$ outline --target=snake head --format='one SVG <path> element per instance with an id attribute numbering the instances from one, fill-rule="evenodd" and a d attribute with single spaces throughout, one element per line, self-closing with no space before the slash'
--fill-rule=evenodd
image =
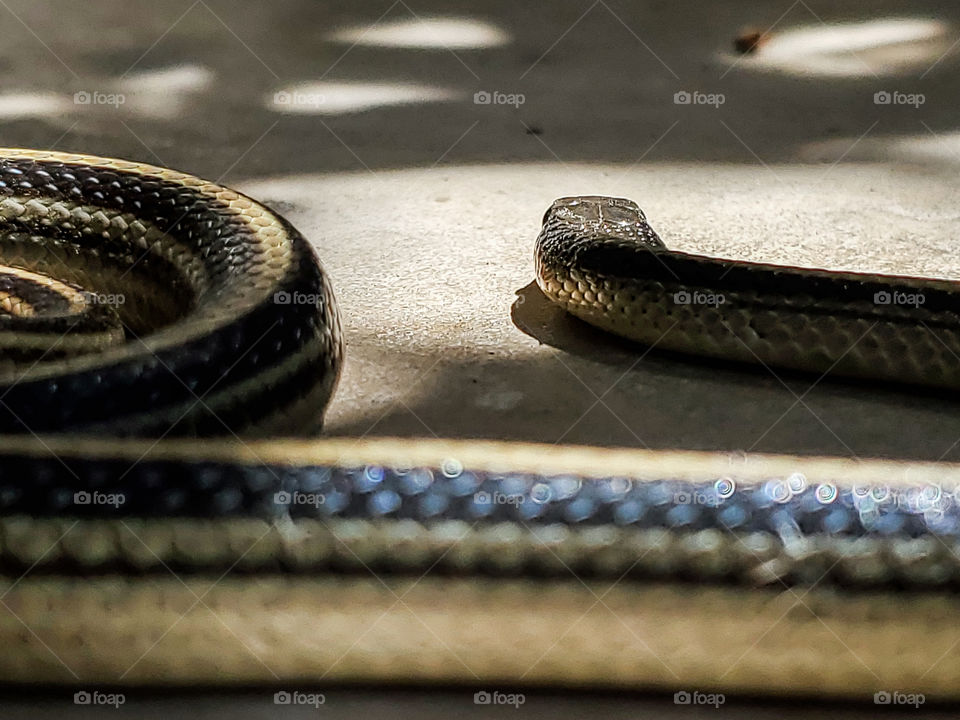
<path id="1" fill-rule="evenodd" d="M 663 243 L 647 222 L 645 214 L 635 202 L 629 199 L 603 196 L 578 196 L 560 198 L 554 201 L 543 217 L 543 229 L 541 233 L 541 242 L 553 246 L 553 252 L 610 244 L 638 245 L 653 250 L 664 249 Z"/>

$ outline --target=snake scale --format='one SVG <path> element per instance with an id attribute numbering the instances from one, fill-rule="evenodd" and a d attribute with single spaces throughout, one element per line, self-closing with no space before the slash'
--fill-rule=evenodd
<path id="1" fill-rule="evenodd" d="M 949 701 L 959 694 L 960 467 L 939 463 L 590 448 L 446 440 L 312 439 L 336 383 L 344 350 L 331 285 L 310 245 L 281 217 L 239 193 L 191 176 L 138 163 L 53 152 L 2 150 L 0 154 L 0 554 L 0 676 L 9 682 L 117 685 L 357 682 L 444 682 L 503 689 L 536 685 L 838 696 L 867 701 L 876 693 L 912 693 Z M 634 340 L 684 352 L 816 372 L 954 388 L 960 383 L 955 285 L 947 281 L 788 268 L 668 252 L 634 203 L 612 197 L 558 199 L 546 214 L 536 251 L 537 281 L 547 297 L 586 321 Z"/>

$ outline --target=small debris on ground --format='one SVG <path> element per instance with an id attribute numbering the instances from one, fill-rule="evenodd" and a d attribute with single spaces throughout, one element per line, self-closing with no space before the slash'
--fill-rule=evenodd
<path id="1" fill-rule="evenodd" d="M 737 52 L 741 54 L 751 54 L 756 52 L 769 38 L 768 34 L 755 28 L 746 28 L 738 34 L 734 41 L 734 47 Z"/>

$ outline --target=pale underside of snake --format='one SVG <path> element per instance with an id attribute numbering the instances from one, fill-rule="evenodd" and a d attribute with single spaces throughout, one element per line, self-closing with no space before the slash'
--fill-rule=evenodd
<path id="1" fill-rule="evenodd" d="M 960 468 L 951 464 L 592 448 L 443 440 L 311 439 L 338 376 L 343 347 L 332 288 L 309 244 L 284 219 L 239 193 L 181 173 L 131 162 L 50 152 L 3 149 L 0 156 L 0 542 L 0 676 L 9 682 L 132 684 L 379 682 L 446 682 L 507 688 L 528 684 L 839 696 L 870 701 L 877 691 L 905 691 L 948 700 L 960 695 L 960 599 Z M 547 296 L 584 320 L 633 340 L 677 351 L 800 370 L 953 388 L 960 384 L 957 291 L 954 282 L 748 264 L 668 251 L 630 200 L 585 197 L 559 199 L 546 214 L 536 251 L 537 281 Z M 892 300 L 910 294 L 924 299 L 910 307 Z"/>

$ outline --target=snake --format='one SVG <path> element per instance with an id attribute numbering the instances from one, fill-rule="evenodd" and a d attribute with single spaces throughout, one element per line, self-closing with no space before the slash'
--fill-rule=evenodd
<path id="1" fill-rule="evenodd" d="M 960 468 L 950 463 L 553 445 L 473 440 L 316 437 L 344 361 L 344 340 L 332 285 L 312 246 L 289 222 L 257 201 L 213 182 L 143 163 L 50 151 L 0 149 L 0 674 L 7 683 L 99 688 L 183 685 L 284 687 L 281 702 L 324 683 L 427 683 L 467 687 L 483 705 L 529 686 L 671 691 L 677 704 L 722 703 L 726 694 L 837 697 L 887 705 L 957 699 L 959 694 Z M 690 354 L 870 381 L 957 388 L 960 374 L 956 284 L 950 281 L 768 265 L 669 251 L 630 199 L 584 196 L 558 199 L 545 214 L 535 248 L 536 281 L 545 296 L 577 318 L 638 343 Z"/>

